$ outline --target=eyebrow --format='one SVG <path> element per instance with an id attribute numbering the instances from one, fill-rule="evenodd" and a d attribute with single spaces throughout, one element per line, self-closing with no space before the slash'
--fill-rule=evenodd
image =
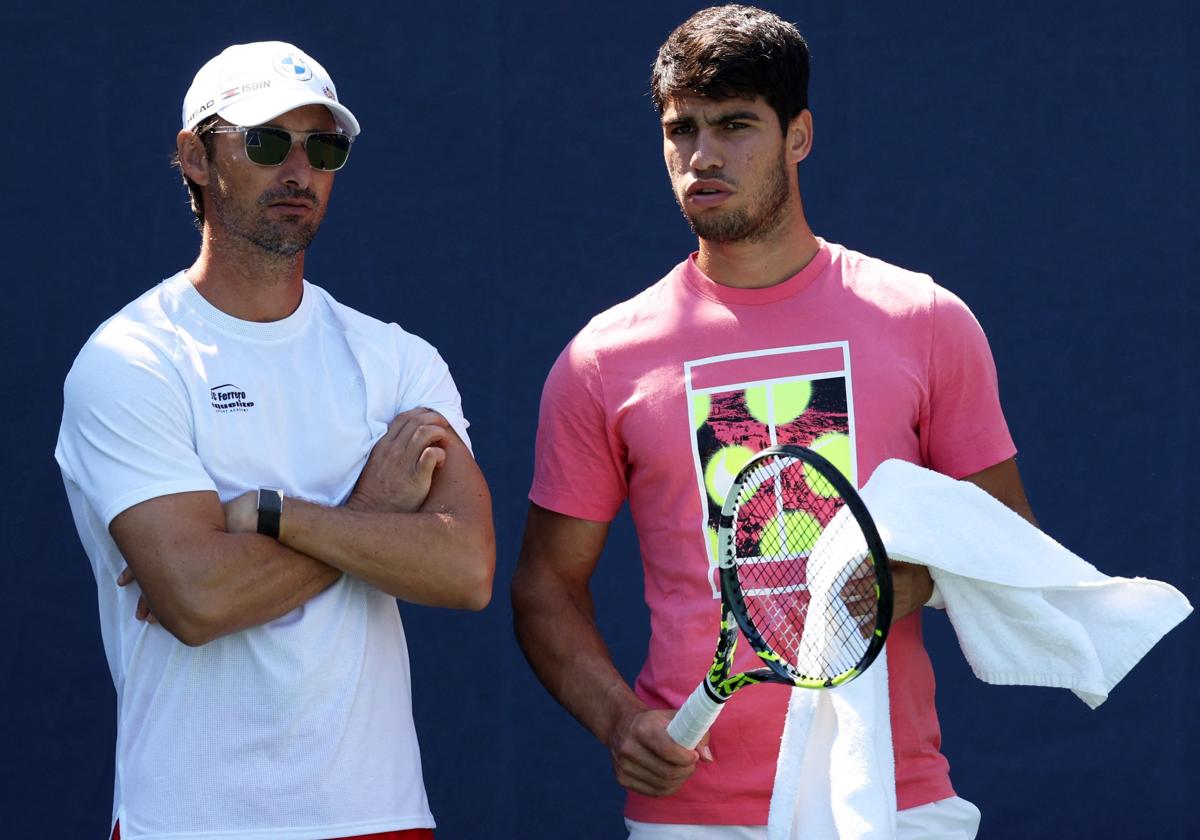
<path id="1" fill-rule="evenodd" d="M 719 114 L 715 119 L 705 121 L 710 125 L 714 126 L 733 121 L 748 121 L 761 122 L 761 117 L 753 111 L 744 110 Z M 662 121 L 663 128 L 696 123 L 695 117 L 690 116 L 680 116 L 682 117 Z"/>

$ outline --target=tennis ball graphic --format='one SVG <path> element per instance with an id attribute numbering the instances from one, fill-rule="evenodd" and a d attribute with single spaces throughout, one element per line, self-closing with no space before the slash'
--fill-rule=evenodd
<path id="1" fill-rule="evenodd" d="M 710 497 L 717 505 L 723 505 L 727 494 L 739 471 L 755 455 L 752 450 L 744 446 L 732 445 L 718 450 L 709 461 L 705 469 L 705 484 Z"/>
<path id="2" fill-rule="evenodd" d="M 806 511 L 788 511 L 767 521 L 763 530 L 759 545 L 759 556 L 794 556 L 807 553 L 811 550 L 822 529 L 818 520 Z"/>
<path id="3" fill-rule="evenodd" d="M 811 443 L 809 448 L 832 463 L 842 475 L 850 479 L 852 461 L 849 435 L 839 432 L 834 432 L 820 436 Z M 827 498 L 838 494 L 829 482 L 817 473 L 806 468 L 805 475 L 810 488 L 814 494 Z"/>
<path id="4" fill-rule="evenodd" d="M 806 410 L 811 400 L 812 392 L 812 383 L 807 380 L 797 380 L 747 388 L 745 392 L 745 401 L 750 414 L 761 423 L 776 426 L 790 423 Z"/>
<path id="5" fill-rule="evenodd" d="M 709 416 L 711 408 L 711 399 L 709 394 L 693 394 L 691 401 L 691 417 L 694 429 L 699 429 L 707 420 Z"/>

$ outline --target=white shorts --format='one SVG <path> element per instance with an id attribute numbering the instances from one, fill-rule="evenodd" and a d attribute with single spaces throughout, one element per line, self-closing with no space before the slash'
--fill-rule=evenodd
<path id="1" fill-rule="evenodd" d="M 897 812 L 896 840 L 975 840 L 981 817 L 979 809 L 972 803 L 958 796 Z M 629 831 L 629 840 L 767 840 L 767 826 L 687 825 L 644 823 L 626 819 L 625 823 Z"/>

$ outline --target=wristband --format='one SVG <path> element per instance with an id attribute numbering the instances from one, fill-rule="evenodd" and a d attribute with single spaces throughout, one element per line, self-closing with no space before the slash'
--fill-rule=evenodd
<path id="1" fill-rule="evenodd" d="M 257 499 L 257 532 L 278 540 L 284 496 L 282 490 L 270 488 L 259 488 Z"/>

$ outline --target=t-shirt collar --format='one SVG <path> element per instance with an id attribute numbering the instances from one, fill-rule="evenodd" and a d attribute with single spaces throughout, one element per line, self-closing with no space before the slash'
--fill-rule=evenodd
<path id="1" fill-rule="evenodd" d="M 209 324 L 227 333 L 258 341 L 271 342 L 289 339 L 300 333 L 308 324 L 312 310 L 312 294 L 308 281 L 303 281 L 304 288 L 300 304 L 294 312 L 282 319 L 270 322 L 254 322 L 236 318 L 215 307 L 191 284 L 185 269 L 163 282 L 169 292 L 185 302 L 194 314 Z"/>
<path id="2" fill-rule="evenodd" d="M 680 274 L 685 283 L 694 291 L 705 297 L 725 304 L 760 305 L 774 303 L 800 293 L 809 287 L 829 266 L 832 260 L 830 245 L 818 237 L 819 248 L 815 255 L 804 268 L 782 282 L 768 287 L 756 288 L 745 288 L 725 286 L 712 280 L 701 271 L 696 264 L 697 252 L 693 252 L 680 267 Z"/>

